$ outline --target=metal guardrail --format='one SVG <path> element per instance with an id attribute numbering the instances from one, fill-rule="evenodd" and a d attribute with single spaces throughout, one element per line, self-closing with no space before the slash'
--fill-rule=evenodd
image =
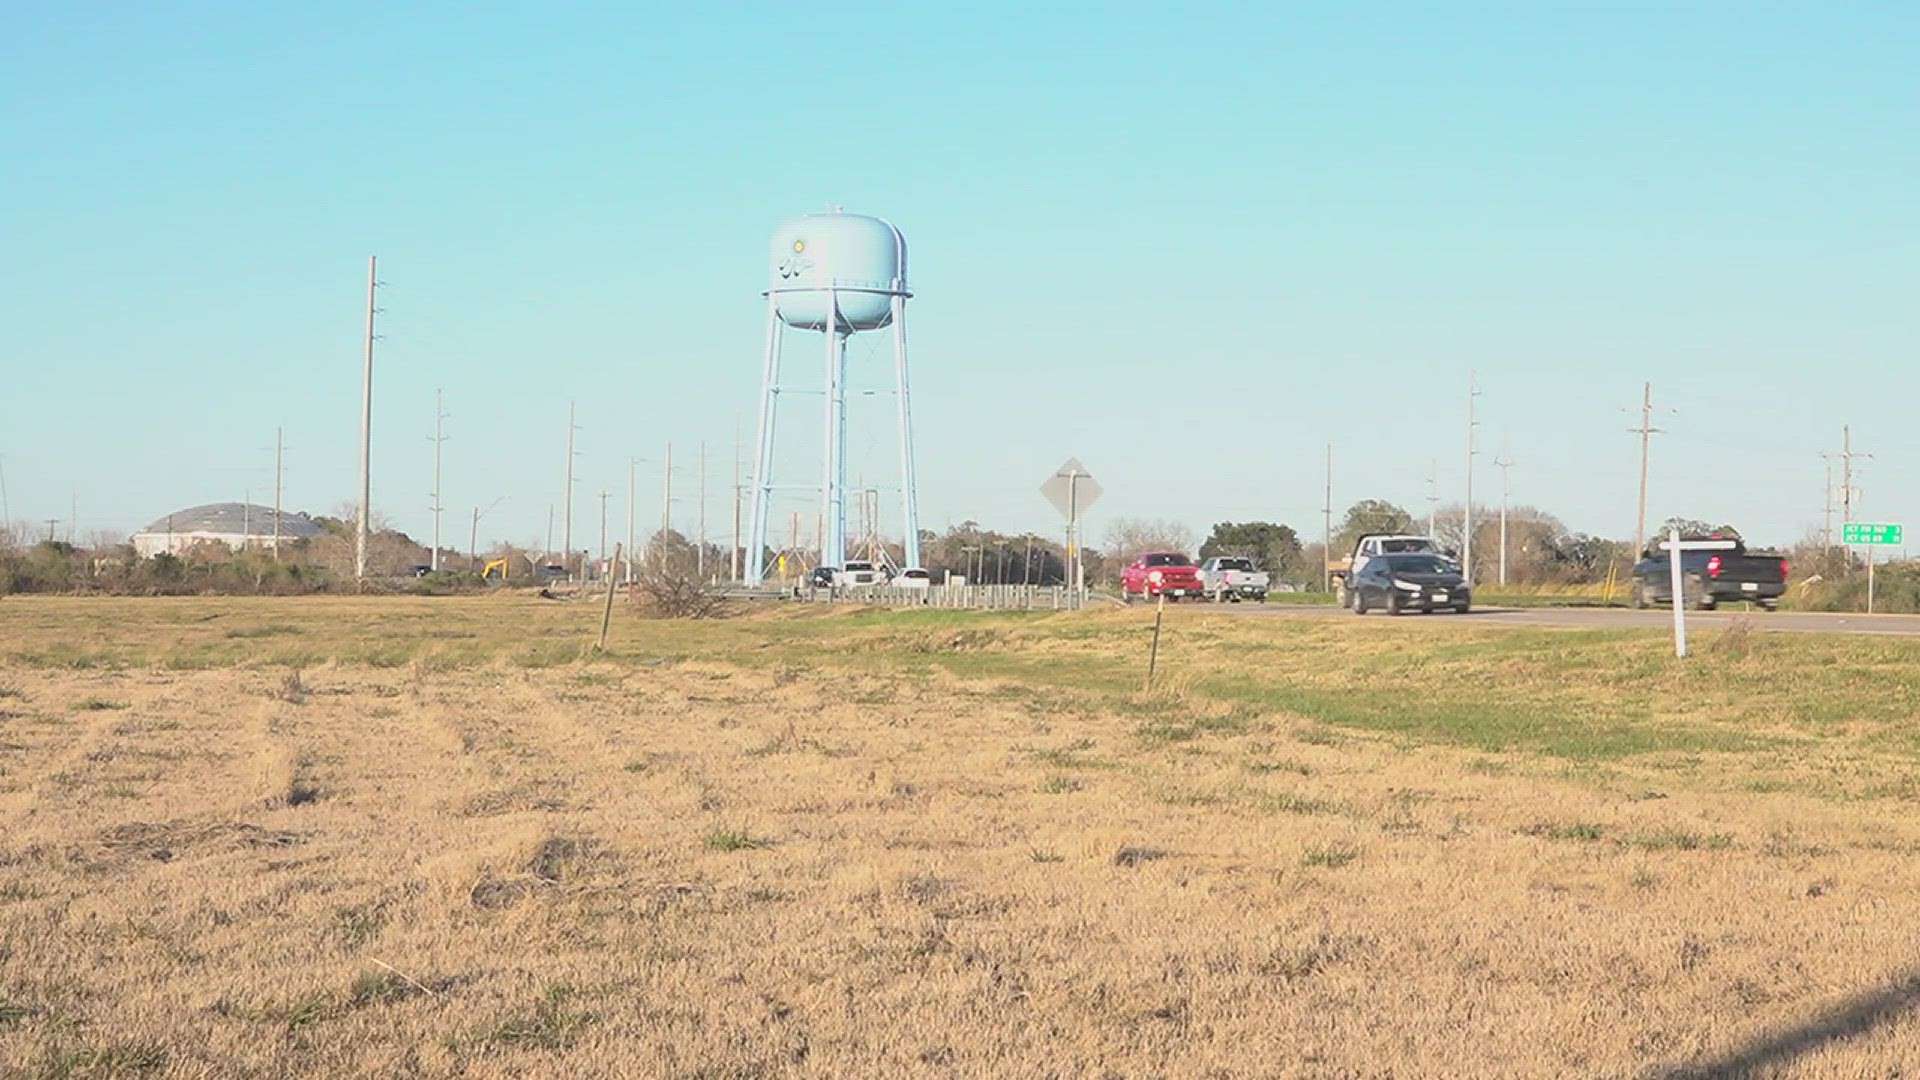
<path id="1" fill-rule="evenodd" d="M 889 585 L 842 589 L 803 589 L 794 597 L 805 602 L 910 607 L 927 607 L 958 610 L 1044 610 L 1061 611 L 1078 610 L 1087 602 L 1084 594 L 1060 585 L 1050 586 L 1006 584 L 957 586 L 935 585 L 922 588 L 909 588 Z"/>

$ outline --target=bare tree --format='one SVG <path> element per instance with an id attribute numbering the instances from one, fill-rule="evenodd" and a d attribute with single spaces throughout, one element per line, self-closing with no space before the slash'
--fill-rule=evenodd
<path id="1" fill-rule="evenodd" d="M 1163 519 L 1123 518 L 1111 522 L 1105 532 L 1106 554 L 1117 563 L 1128 563 L 1142 553 L 1150 551 L 1168 551 L 1191 552 L 1194 546 L 1196 534 L 1189 526 Z"/>

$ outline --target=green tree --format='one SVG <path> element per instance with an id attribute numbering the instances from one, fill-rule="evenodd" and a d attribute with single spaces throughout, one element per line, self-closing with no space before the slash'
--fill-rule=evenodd
<path id="1" fill-rule="evenodd" d="M 1268 522 L 1250 522 L 1242 523 L 1222 522 L 1215 525 L 1212 532 L 1199 548 L 1199 557 L 1205 559 L 1220 556 L 1240 556 L 1254 559 L 1257 565 L 1277 577 L 1297 569 L 1302 559 L 1302 545 L 1294 529 L 1288 525 Z"/>
<path id="2" fill-rule="evenodd" d="M 1350 553 L 1359 536 L 1369 533 L 1407 533 L 1413 530 L 1413 518 L 1406 510 L 1386 501 L 1369 499 L 1355 503 L 1348 509 L 1335 541 L 1335 552 L 1340 556 Z"/>

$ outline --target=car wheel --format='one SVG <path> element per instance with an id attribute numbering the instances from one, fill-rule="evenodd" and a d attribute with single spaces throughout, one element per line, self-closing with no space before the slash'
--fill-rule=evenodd
<path id="1" fill-rule="evenodd" d="M 1768 599 L 1759 601 L 1760 609 L 1770 612 L 1778 611 L 1779 601 L 1776 599 Z"/>
<path id="2" fill-rule="evenodd" d="M 1454 611 L 1458 614 L 1464 615 L 1469 613 L 1471 608 L 1470 603 L 1464 603 L 1455 606 Z"/>
<path id="3" fill-rule="evenodd" d="M 1389 591 L 1385 605 L 1387 613 L 1391 616 L 1398 616 L 1404 613 L 1403 599 L 1397 591 Z"/>
<path id="4" fill-rule="evenodd" d="M 1367 606 L 1361 590 L 1357 588 L 1351 588 L 1347 590 L 1349 597 L 1349 607 L 1355 615 L 1364 615 L 1367 611 Z"/>
<path id="5" fill-rule="evenodd" d="M 1638 610 L 1645 610 L 1651 606 L 1650 591 L 1644 583 L 1636 583 L 1632 591 L 1631 600 L 1631 606 Z"/>

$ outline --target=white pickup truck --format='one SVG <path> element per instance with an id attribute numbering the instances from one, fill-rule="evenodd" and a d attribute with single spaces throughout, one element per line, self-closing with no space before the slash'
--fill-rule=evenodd
<path id="1" fill-rule="evenodd" d="M 1256 569 L 1251 559 L 1245 557 L 1217 556 L 1205 560 L 1198 569 L 1205 596 L 1217 602 L 1249 600 L 1264 601 L 1270 587 L 1270 575 Z"/>

